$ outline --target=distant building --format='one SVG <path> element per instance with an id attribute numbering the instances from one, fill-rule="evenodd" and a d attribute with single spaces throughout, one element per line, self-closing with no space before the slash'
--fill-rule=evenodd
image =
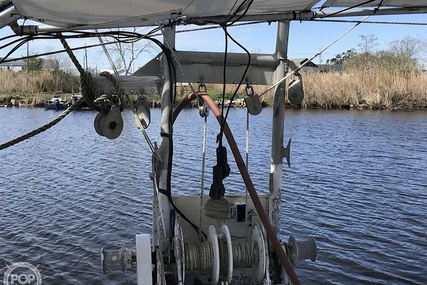
<path id="1" fill-rule="evenodd" d="M 43 59 L 42 64 L 42 68 L 45 69 L 53 70 L 59 68 L 59 61 L 55 59 Z"/>
<path id="2" fill-rule="evenodd" d="M 17 72 L 20 71 L 24 70 L 24 69 L 27 64 L 27 60 L 25 59 L 17 59 L 15 60 L 11 58 L 9 58 L 10 61 L 4 63 L 0 63 L 0 70 L 9 70 Z M 54 59 L 42 59 L 42 68 L 44 69 L 53 70 L 57 68 L 59 68 L 59 64 L 58 60 Z M 0 58 L 1 61 L 4 58 Z"/>
<path id="3" fill-rule="evenodd" d="M 307 58 L 298 58 L 294 59 L 289 59 L 291 67 L 289 68 L 294 69 L 299 66 L 300 66 L 306 62 L 309 61 L 309 62 L 304 65 L 301 69 L 301 72 L 317 72 L 318 70 L 318 66 Z"/>
<path id="4" fill-rule="evenodd" d="M 115 75 L 115 71 L 112 69 L 102 69 L 100 72 L 100 73 L 105 72 L 107 72 L 113 75 Z M 119 76 L 123 76 L 126 75 L 126 70 L 122 69 L 120 69 L 117 71 Z"/>
<path id="5" fill-rule="evenodd" d="M 25 65 L 26 65 L 26 61 L 21 59 L 16 59 L 18 60 L 9 61 L 11 62 L 0 63 L 0 70 L 9 70 L 18 72 L 19 71 L 23 70 Z M 0 58 L 1 61 L 4 58 Z"/>
<path id="6" fill-rule="evenodd" d="M 344 69 L 343 65 L 339 64 L 319 64 L 318 67 L 318 72 L 324 73 L 335 74 L 342 74 L 344 73 Z"/>

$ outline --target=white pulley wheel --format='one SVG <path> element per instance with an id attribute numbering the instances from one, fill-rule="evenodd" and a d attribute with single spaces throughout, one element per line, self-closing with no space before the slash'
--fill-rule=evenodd
<path id="1" fill-rule="evenodd" d="M 225 224 L 223 224 L 220 229 L 220 231 L 224 236 L 226 240 L 227 250 L 228 263 L 227 274 L 225 279 L 226 283 L 231 283 L 232 278 L 233 274 L 233 252 L 232 248 L 231 237 L 229 229 L 227 225 Z"/>
<path id="2" fill-rule="evenodd" d="M 214 285 L 218 285 L 219 278 L 220 264 L 220 256 L 219 251 L 218 238 L 214 225 L 210 225 L 208 229 L 208 240 L 211 244 L 212 245 L 213 257 L 213 263 L 211 280 L 211 284 Z"/>
<path id="3" fill-rule="evenodd" d="M 251 235 L 251 239 L 252 243 L 251 248 L 251 254 L 254 259 L 252 264 L 253 272 L 255 278 L 258 283 L 260 283 L 264 280 L 266 269 L 266 253 L 264 237 L 262 231 L 262 230 L 258 224 L 254 224 L 252 228 Z"/>

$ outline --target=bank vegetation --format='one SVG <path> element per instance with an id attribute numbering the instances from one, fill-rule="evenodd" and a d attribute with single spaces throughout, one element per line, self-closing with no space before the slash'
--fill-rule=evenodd
<path id="1" fill-rule="evenodd" d="M 287 106 L 297 108 L 324 108 L 328 109 L 339 108 L 382 109 L 427 109 L 427 72 L 416 56 L 421 48 L 420 41 L 411 38 L 407 38 L 400 41 L 392 42 L 390 50 L 371 52 L 374 38 L 370 36 L 362 36 L 362 51 L 358 53 L 353 49 L 342 53 L 327 61 L 326 68 L 301 73 L 303 82 L 305 96 L 303 102 L 300 106 L 292 106 L 287 100 Z M 46 70 L 40 69 L 16 72 L 5 70 L 0 70 L 0 105 L 7 104 L 12 98 L 30 105 L 36 105 L 51 97 L 55 94 L 63 94 L 78 93 L 79 87 L 79 76 L 57 68 L 53 70 Z M 220 100 L 223 91 L 221 85 L 208 85 L 207 90 L 215 100 Z M 261 97 L 269 106 L 272 102 L 272 91 Z M 226 86 L 226 99 L 230 98 L 234 92 L 235 86 Z M 255 94 L 261 94 L 267 87 L 265 86 L 254 86 Z M 184 96 L 188 88 L 179 87 L 177 95 Z M 245 95 L 244 86 L 237 96 L 242 99 Z"/>

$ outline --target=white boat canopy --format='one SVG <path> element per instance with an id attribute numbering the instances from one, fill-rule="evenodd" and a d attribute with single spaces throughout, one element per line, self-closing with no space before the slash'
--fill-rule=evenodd
<path id="1" fill-rule="evenodd" d="M 197 24 L 220 23 L 226 19 L 230 19 L 230 15 L 243 16 L 238 19 L 242 21 L 265 20 L 269 21 L 282 20 L 298 20 L 310 18 L 322 18 L 328 16 L 328 9 L 333 9 L 333 17 L 359 15 L 360 11 L 356 14 L 346 13 L 336 13 L 337 9 L 348 10 L 363 7 L 362 14 L 383 14 L 390 10 L 389 14 L 404 13 L 419 13 L 427 11 L 427 1 L 419 0 L 378 0 L 374 1 L 354 0 L 271 0 L 217 0 L 211 1 L 199 0 L 99 0 L 5 0 L 0 2 L 0 28 L 19 18 L 32 20 L 65 30 L 78 30 L 98 28 L 132 27 L 145 26 L 156 26 L 160 24 L 178 20 L 183 24 L 193 23 Z"/>
<path id="2" fill-rule="evenodd" d="M 321 7 L 351 7 L 355 6 L 362 7 L 379 7 L 377 6 L 386 7 L 399 7 L 403 8 L 416 7 L 426 7 L 426 2 L 422 0 L 382 0 L 384 1 L 379 0 L 371 1 L 349 0 L 327 0 Z"/>

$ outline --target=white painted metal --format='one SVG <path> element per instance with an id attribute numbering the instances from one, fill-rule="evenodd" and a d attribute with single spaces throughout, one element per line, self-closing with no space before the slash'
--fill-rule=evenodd
<path id="1" fill-rule="evenodd" d="M 423 0 L 378 0 L 367 3 L 363 0 L 327 0 L 321 7 L 350 7 L 358 5 L 365 3 L 360 7 L 378 7 L 380 4 L 380 7 L 420 7 L 425 6 L 426 2 Z"/>
<path id="2" fill-rule="evenodd" d="M 269 218 L 272 225 L 275 230 L 276 235 L 279 235 L 280 224 L 281 206 L 282 176 L 282 158 L 284 123 L 285 97 L 286 93 L 285 82 L 276 87 L 273 104 L 273 117 L 272 140 L 271 166 L 270 179 L 270 195 Z M 278 81 L 287 75 L 287 56 L 289 27 L 289 22 L 280 22 L 278 28 L 276 51 L 276 56 L 281 60 L 275 72 L 275 81 Z"/>
<path id="3" fill-rule="evenodd" d="M 231 216 L 231 210 L 228 215 L 226 215 L 224 219 L 216 219 L 205 215 L 205 206 L 210 198 L 207 194 L 203 199 L 203 204 L 202 206 L 204 215 L 202 221 L 201 230 L 207 234 L 209 225 L 213 225 L 217 228 L 220 228 L 222 224 L 226 224 L 228 226 L 231 236 L 241 241 L 245 240 L 246 232 L 246 222 L 238 222 L 233 218 Z M 198 208 L 200 204 L 200 195 L 194 195 L 192 196 L 174 196 L 173 199 L 174 203 L 190 221 L 199 221 L 200 217 L 200 211 L 194 209 L 196 204 Z M 199 235 L 185 220 L 181 219 L 180 223 L 186 243 L 191 243 L 199 242 Z M 226 195 L 225 197 L 229 205 L 237 203 L 245 203 L 246 197 L 244 193 L 244 189 L 242 189 L 242 195 Z M 259 196 L 264 209 L 268 214 L 269 202 L 269 194 L 260 194 Z M 249 198 L 246 205 L 246 213 L 255 213 L 255 208 L 251 200 Z M 262 224 L 258 216 L 254 214 L 252 217 L 247 216 L 246 219 L 251 219 L 252 223 Z M 194 193 L 198 190 L 195 184 Z"/>
<path id="4" fill-rule="evenodd" d="M 169 152 L 171 147 L 169 135 L 172 135 L 171 124 L 171 113 L 172 103 L 171 94 L 172 92 L 170 83 L 172 79 L 169 76 L 169 65 L 166 58 L 162 56 L 161 60 L 163 69 L 163 82 L 161 108 L 161 130 L 162 138 L 159 149 L 159 153 L 161 158 L 161 164 L 159 172 L 159 190 L 168 190 L 168 178 L 170 174 L 168 170 L 169 156 Z M 169 198 L 163 192 L 158 196 L 161 214 L 164 218 L 165 226 L 166 238 L 171 237 L 170 226 L 170 214 L 171 206 L 169 202 Z M 164 33 L 170 38 L 169 41 L 173 41 L 173 37 L 175 36 L 174 29 L 169 35 L 169 29 Z M 162 251 L 166 249 L 166 244 L 167 240 L 163 240 L 163 244 L 159 244 Z"/>
<path id="5" fill-rule="evenodd" d="M 211 284 L 213 285 L 217 285 L 219 280 L 220 262 L 220 255 L 219 250 L 218 239 L 214 224 L 209 226 L 208 235 L 208 240 L 211 244 L 212 245 L 213 257 L 213 263 L 211 277 Z"/>
<path id="6" fill-rule="evenodd" d="M 137 284 L 142 285 L 153 284 L 152 277 L 152 260 L 151 258 L 152 254 L 151 249 L 150 234 L 136 234 L 136 244 L 137 266 Z"/>
<path id="7" fill-rule="evenodd" d="M 180 216 L 178 215 L 175 220 L 174 239 L 173 237 L 174 252 L 176 263 L 176 273 L 177 277 L 178 285 L 182 285 L 185 284 L 185 252 L 184 239 L 182 231 L 180 224 Z"/>
<path id="8" fill-rule="evenodd" d="M 73 26 L 76 28 L 84 26 L 108 26 L 112 27 L 129 26 L 144 26 L 155 25 L 160 21 L 167 21 L 182 14 L 187 17 L 204 16 L 229 15 L 235 5 L 235 1 L 223 0 L 217 0 L 213 2 L 208 2 L 205 0 L 171 0 L 167 1 L 147 0 L 142 1 L 138 0 L 125 0 L 121 1 L 111 0 L 16 0 L 12 2 L 21 15 L 30 19 L 41 20 L 45 23 L 57 26 Z M 285 1 L 273 0 L 255 0 L 251 6 L 250 10 L 250 14 L 283 11 L 301 11 L 308 10 L 319 1 L 307 0 L 289 0 Z"/>
<path id="9" fill-rule="evenodd" d="M 264 279 L 266 272 L 266 254 L 265 249 L 266 249 L 264 236 L 261 228 L 258 224 L 254 224 L 252 228 L 251 235 L 251 239 L 252 243 L 251 247 L 252 259 L 257 255 L 257 260 L 252 264 L 253 272 L 256 281 L 260 284 Z"/>
<path id="10" fill-rule="evenodd" d="M 226 241 L 227 251 L 228 263 L 227 270 L 227 274 L 225 280 L 226 282 L 231 283 L 231 282 L 233 275 L 233 254 L 231 237 L 229 229 L 227 225 L 226 224 L 222 224 L 220 229 L 220 233 L 223 234 Z"/>
<path id="11" fill-rule="evenodd" d="M 17 10 L 12 6 L 11 6 L 0 12 L 0 28 L 2 28 L 12 23 L 18 19 L 20 18 L 20 16 Z"/>

